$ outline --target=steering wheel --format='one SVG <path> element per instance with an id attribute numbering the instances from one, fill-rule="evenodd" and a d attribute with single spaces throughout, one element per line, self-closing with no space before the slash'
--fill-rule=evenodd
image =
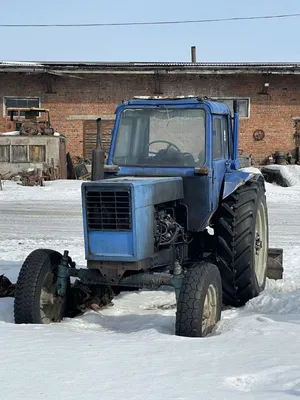
<path id="1" fill-rule="evenodd" d="M 152 144 L 157 143 L 164 143 L 168 144 L 168 146 L 165 150 L 165 152 L 169 152 L 167 151 L 172 147 L 174 147 L 177 151 L 181 152 L 181 150 L 177 147 L 179 146 L 177 146 L 171 142 L 164 140 L 155 140 L 151 142 L 146 146 L 146 149 L 149 148 Z M 157 152 L 152 152 L 154 151 L 150 152 L 150 151 L 148 152 L 155 155 L 159 153 Z"/>

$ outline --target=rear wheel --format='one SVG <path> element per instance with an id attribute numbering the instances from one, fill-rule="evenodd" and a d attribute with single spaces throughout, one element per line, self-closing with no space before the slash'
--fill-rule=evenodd
<path id="1" fill-rule="evenodd" d="M 267 268 L 268 244 L 268 224 L 267 207 L 265 194 L 265 190 L 263 182 L 247 182 L 222 202 L 219 212 L 219 217 L 215 227 L 215 232 L 217 239 L 217 250 L 218 264 L 222 278 L 223 294 L 223 303 L 227 305 L 236 306 L 242 306 L 250 299 L 256 296 L 264 289 L 266 280 Z"/>
<path id="2" fill-rule="evenodd" d="M 17 282 L 15 291 L 14 312 L 15 323 L 20 324 L 24 323 L 29 324 L 33 323 L 38 324 L 47 324 L 53 322 L 60 322 L 66 314 L 66 303 L 67 293 L 64 298 L 57 294 L 57 270 L 62 258 L 61 254 L 55 251 L 46 249 L 39 249 L 34 251 L 27 257 L 22 266 L 20 272 Z M 68 278 L 67 287 L 67 291 L 70 286 L 70 281 Z"/>
<path id="3" fill-rule="evenodd" d="M 220 319 L 221 315 L 222 297 L 222 286 L 220 274 L 218 268 L 214 264 L 203 262 L 196 264 L 187 271 L 184 276 L 177 304 L 176 323 L 176 335 L 188 337 L 204 337 L 211 333 L 216 324 Z"/>

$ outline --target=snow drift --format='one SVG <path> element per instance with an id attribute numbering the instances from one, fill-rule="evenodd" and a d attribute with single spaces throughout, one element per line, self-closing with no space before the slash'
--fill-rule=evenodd
<path id="1" fill-rule="evenodd" d="M 268 281 L 266 290 L 240 309 L 228 308 L 223 311 L 222 318 L 214 335 L 203 339 L 191 339 L 174 336 L 175 308 L 175 297 L 172 291 L 145 291 L 124 293 L 114 299 L 114 306 L 100 312 L 91 311 L 78 318 L 47 326 L 25 326 L 13 324 L 13 299 L 0 299 L 0 335 L 2 359 L 0 370 L 1 395 L 3 399 L 43 400 L 84 398 L 88 400 L 134 399 L 228 399 L 232 400 L 249 399 L 292 399 L 300 396 L 300 374 L 299 365 L 300 343 L 300 281 L 299 206 L 300 196 L 299 167 L 289 169 L 290 179 L 295 183 L 287 189 L 267 183 L 267 193 L 270 228 L 270 247 L 284 247 L 284 279 L 280 281 Z M 34 249 L 42 247 L 52 248 L 61 251 L 68 249 L 79 266 L 85 266 L 81 212 L 80 181 L 57 181 L 46 183 L 45 187 L 22 187 L 13 182 L 4 182 L 4 190 L 0 194 L 0 222 L 1 230 L 0 253 L 0 271 L 15 281 L 24 258 Z"/>

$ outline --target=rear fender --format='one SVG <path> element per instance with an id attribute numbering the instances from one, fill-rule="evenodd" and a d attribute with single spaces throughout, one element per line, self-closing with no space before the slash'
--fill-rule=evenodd
<path id="1" fill-rule="evenodd" d="M 253 172 L 249 172 L 241 170 L 233 170 L 225 173 L 223 189 L 222 194 L 222 199 L 224 199 L 234 192 L 236 189 L 246 183 L 246 182 L 251 180 L 254 181 L 264 180 L 264 179 L 261 173 Z"/>

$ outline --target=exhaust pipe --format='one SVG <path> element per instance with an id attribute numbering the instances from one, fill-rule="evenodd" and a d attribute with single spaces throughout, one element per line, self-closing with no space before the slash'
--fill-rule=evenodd
<path id="1" fill-rule="evenodd" d="M 92 155 L 92 163 L 91 180 L 94 181 L 104 179 L 104 172 L 105 154 L 103 148 L 102 150 L 101 141 L 101 118 L 97 118 L 97 135 L 96 148 L 93 150 Z"/>

